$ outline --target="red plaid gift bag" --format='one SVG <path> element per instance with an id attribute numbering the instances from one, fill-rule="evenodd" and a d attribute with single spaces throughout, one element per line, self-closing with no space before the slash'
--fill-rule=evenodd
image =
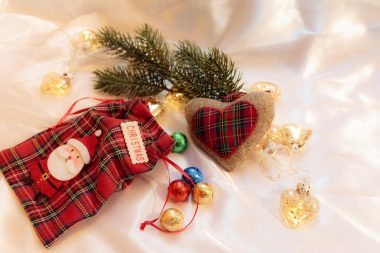
<path id="1" fill-rule="evenodd" d="M 51 246 L 63 233 L 76 223 L 96 214 L 112 194 L 126 188 L 137 174 L 149 171 L 153 168 L 159 159 L 167 155 L 173 147 L 174 141 L 158 124 L 150 113 L 146 100 L 138 97 L 129 101 L 117 100 L 105 101 L 94 107 L 78 111 L 74 114 L 83 113 L 76 117 L 61 123 L 34 136 L 22 143 L 12 148 L 0 152 L 0 168 L 9 184 L 18 197 L 43 244 L 47 247 Z M 53 152 L 66 144 L 70 144 L 68 149 L 58 151 L 64 154 L 67 167 L 73 174 L 73 178 L 64 181 L 66 175 L 53 170 L 47 171 L 46 167 L 53 162 L 48 159 Z M 129 144 L 125 137 L 126 133 L 139 138 L 143 147 L 130 147 L 140 143 L 132 138 Z M 145 154 L 141 155 L 140 148 L 145 149 Z M 139 132 L 138 137 L 133 130 Z M 123 129 L 122 124 L 127 124 Z"/>

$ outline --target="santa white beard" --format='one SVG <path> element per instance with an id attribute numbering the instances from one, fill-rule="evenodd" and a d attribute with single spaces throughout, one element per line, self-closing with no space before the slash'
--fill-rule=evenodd
<path id="1" fill-rule="evenodd" d="M 53 177 L 57 179 L 62 181 L 66 181 L 71 179 L 78 175 L 85 163 L 81 163 L 80 166 L 75 167 L 74 162 L 73 164 L 72 160 L 67 160 L 65 155 L 64 154 L 66 153 L 65 149 L 66 145 L 63 145 L 54 150 L 49 156 L 47 163 L 47 166 L 50 173 Z"/>

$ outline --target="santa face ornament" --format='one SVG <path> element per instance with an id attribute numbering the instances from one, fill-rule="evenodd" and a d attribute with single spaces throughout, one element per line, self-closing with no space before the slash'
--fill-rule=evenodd
<path id="1" fill-rule="evenodd" d="M 31 176 L 37 186 L 42 193 L 49 197 L 53 197 L 56 193 L 67 185 L 68 181 L 80 174 L 85 165 L 90 163 L 96 152 L 96 148 L 101 131 L 97 130 L 94 135 L 81 138 L 73 138 L 68 140 L 66 144 L 59 147 L 52 151 L 48 158 L 40 161 L 31 167 Z"/>
<path id="2" fill-rule="evenodd" d="M 50 155 L 48 159 L 48 163 L 47 163 L 50 174 L 55 178 L 62 181 L 66 181 L 71 179 L 78 175 L 81 170 L 84 166 L 84 160 L 82 155 L 78 149 L 74 146 L 70 144 L 66 144 L 54 150 Z"/>

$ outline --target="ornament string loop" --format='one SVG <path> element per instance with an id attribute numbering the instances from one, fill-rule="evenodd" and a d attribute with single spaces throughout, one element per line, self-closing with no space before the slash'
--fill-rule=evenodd
<path id="1" fill-rule="evenodd" d="M 88 97 L 84 97 L 75 101 L 69 108 L 66 112 L 59 120 L 55 125 L 53 128 L 63 123 L 68 117 L 72 115 L 76 115 L 81 113 L 89 109 L 89 107 L 78 110 L 74 112 L 73 111 L 76 105 L 80 102 L 84 100 L 88 100 L 90 99 L 94 100 L 99 101 L 102 103 L 110 102 L 115 101 L 124 101 L 121 99 L 108 99 L 100 98 Z"/>
<path id="2" fill-rule="evenodd" d="M 168 233 L 176 233 L 181 232 L 188 228 L 194 220 L 198 210 L 199 205 L 197 201 L 196 203 L 196 207 L 192 217 L 186 226 L 185 225 L 182 229 L 175 231 L 169 231 L 161 228 L 155 224 L 153 224 L 157 221 L 164 211 L 169 199 L 169 190 L 166 196 L 165 201 L 158 217 L 154 219 L 145 221 L 140 224 L 140 230 L 144 230 L 147 225 L 151 226 L 163 232 Z M 162 159 L 165 165 L 168 175 L 168 185 L 170 185 L 171 179 L 170 181 L 169 165 L 170 165 L 185 177 L 191 182 L 192 186 L 195 187 L 195 184 L 187 173 L 185 173 L 183 169 L 178 165 L 165 156 L 163 156 Z M 198 194 L 197 190 L 195 193 Z"/>

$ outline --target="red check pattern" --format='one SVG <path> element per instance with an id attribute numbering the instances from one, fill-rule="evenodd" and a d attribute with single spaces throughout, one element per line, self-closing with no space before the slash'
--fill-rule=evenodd
<path id="1" fill-rule="evenodd" d="M 240 101 L 230 105 L 222 110 L 209 107 L 203 107 L 194 114 L 192 118 L 192 128 L 195 136 L 212 151 L 222 158 L 227 158 L 234 154 L 240 145 L 244 143 L 247 138 L 252 134 L 256 126 L 258 118 L 257 110 L 251 103 L 244 101 Z"/>
<path id="2" fill-rule="evenodd" d="M 47 247 L 51 246 L 57 239 L 61 235 L 73 225 L 78 222 L 95 215 L 112 194 L 126 188 L 137 174 L 152 170 L 159 158 L 170 153 L 175 141 L 156 123 L 149 110 L 145 99 L 137 98 L 129 101 L 117 100 L 110 102 L 105 102 L 89 109 L 79 116 L 40 133 L 14 147 L 0 152 L 0 168 L 9 184 L 18 197 L 43 244 Z M 98 129 L 102 130 L 102 134 L 100 141 L 97 154 L 94 160 L 84 168 L 80 175 L 69 181 L 68 187 L 60 191 L 50 199 L 40 193 L 31 178 L 29 169 L 31 165 L 47 157 L 54 149 L 63 144 L 72 137 L 80 137 L 94 133 Z M 122 132 L 119 124 L 125 121 L 138 121 L 145 146 L 148 154 L 149 162 L 142 164 L 132 164 L 130 160 Z"/>

